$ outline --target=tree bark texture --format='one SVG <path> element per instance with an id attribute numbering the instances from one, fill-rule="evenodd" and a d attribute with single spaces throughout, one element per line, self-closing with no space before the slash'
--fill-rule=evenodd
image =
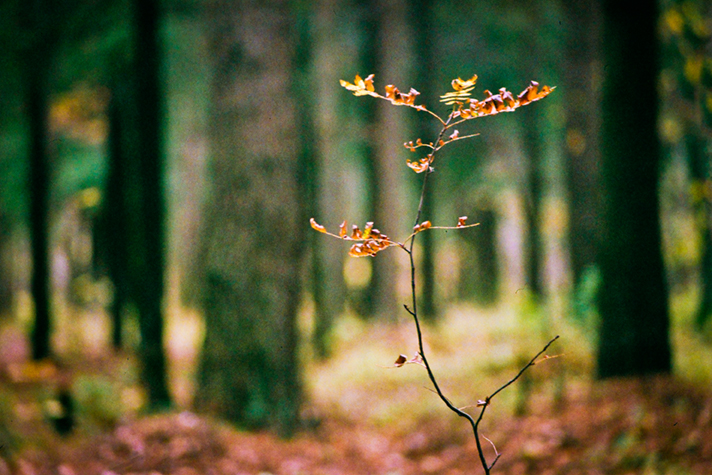
<path id="1" fill-rule="evenodd" d="M 291 93 L 291 74 L 294 68 L 293 26 L 287 1 L 257 2 L 240 1 L 221 4 L 220 13 L 214 18 L 212 43 L 216 62 L 210 135 L 211 149 L 210 179 L 213 187 L 209 197 L 203 236 L 205 277 L 204 300 L 206 330 L 196 402 L 198 408 L 216 413 L 242 427 L 253 428 L 270 427 L 288 436 L 297 426 L 302 393 L 297 353 L 298 338 L 296 317 L 300 294 L 300 266 L 307 222 L 301 222 L 303 204 L 299 184 L 299 143 L 295 100 Z"/>

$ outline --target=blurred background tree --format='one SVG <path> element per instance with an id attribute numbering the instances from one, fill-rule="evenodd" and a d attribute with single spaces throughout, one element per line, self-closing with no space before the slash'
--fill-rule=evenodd
<path id="1" fill-rule="evenodd" d="M 217 3 L 212 33 L 213 56 L 216 60 L 212 94 L 210 148 L 212 157 L 209 176 L 212 187 L 207 202 L 203 235 L 204 304 L 206 331 L 199 374 L 197 406 L 212 411 L 242 426 L 253 428 L 272 427 L 285 434 L 291 434 L 297 426 L 301 401 L 301 373 L 297 359 L 297 311 L 301 291 L 300 278 L 306 217 L 299 178 L 303 176 L 297 111 L 292 84 L 296 33 L 289 4 L 283 1 L 264 5 L 246 1 Z"/>
<path id="2" fill-rule="evenodd" d="M 602 237 L 600 241 L 601 285 L 599 299 L 601 322 L 598 350 L 598 375 L 604 377 L 669 372 L 672 364 L 669 329 L 668 289 L 663 262 L 658 188 L 661 151 L 657 128 L 659 103 L 657 91 L 660 63 L 657 31 L 658 21 L 658 7 L 652 3 L 637 10 L 638 15 L 635 24 L 630 23 L 619 2 L 603 2 L 603 57 L 604 63 L 602 109 L 602 172 L 603 208 Z M 642 99 L 635 108 L 620 99 L 620 93 L 632 84 Z"/>

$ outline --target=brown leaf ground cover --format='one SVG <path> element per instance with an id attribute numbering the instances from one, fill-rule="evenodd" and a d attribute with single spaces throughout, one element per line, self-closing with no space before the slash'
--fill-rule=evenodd
<path id="1" fill-rule="evenodd" d="M 97 436 L 70 439 L 42 448 L 27 449 L 11 461 L 6 458 L 0 466 L 0 473 L 42 474 L 129 474 L 214 475 L 257 474 L 293 475 L 308 474 L 451 474 L 482 473 L 472 437 L 439 418 L 420 421 L 412 432 L 404 434 L 341 418 L 330 418 L 290 440 L 282 440 L 267 433 L 245 433 L 188 412 L 147 417 L 119 425 L 113 430 Z M 503 454 L 493 473 L 513 474 L 712 474 L 712 395 L 665 376 L 650 379 L 609 381 L 574 390 L 560 405 L 540 404 L 529 415 L 498 420 L 488 431 L 488 436 Z"/>
<path id="2" fill-rule="evenodd" d="M 186 411 L 139 417 L 136 413 L 117 415 L 112 412 L 118 394 L 132 394 L 119 386 L 133 384 L 123 373 L 125 361 L 97 362 L 76 366 L 75 373 L 87 375 L 101 367 L 101 375 L 76 379 L 75 389 L 93 388 L 89 402 L 95 413 L 91 418 L 82 411 L 80 425 L 73 435 L 62 438 L 55 435 L 41 413 L 42 388 L 2 386 L 0 405 L 0 474 L 45 475 L 187 475 L 206 474 L 343 475 L 483 474 L 469 426 L 446 409 L 428 389 L 428 381 L 419 365 L 386 369 L 400 352 L 410 354 L 414 342 L 408 325 L 363 325 L 351 323 L 334 334 L 339 351 L 326 363 L 315 363 L 308 358 L 306 380 L 308 427 L 288 441 L 267 433 L 244 433 L 216 420 Z M 481 429 L 502 454 L 492 474 L 590 474 L 697 475 L 712 474 L 712 390 L 703 384 L 693 384 L 680 377 L 655 377 L 601 381 L 590 379 L 591 361 L 581 337 L 571 333 L 562 335 L 561 357 L 533 367 L 526 377 L 493 401 Z M 465 316 L 437 329 L 428 329 L 427 348 L 447 395 L 463 407 L 485 396 L 517 371 L 523 355 L 535 354 L 539 340 L 547 342 L 552 325 L 536 328 L 499 314 L 497 318 Z M 494 459 L 494 449 L 484 440 L 489 460 Z M 114 397 L 114 402 L 104 407 L 101 402 Z"/>

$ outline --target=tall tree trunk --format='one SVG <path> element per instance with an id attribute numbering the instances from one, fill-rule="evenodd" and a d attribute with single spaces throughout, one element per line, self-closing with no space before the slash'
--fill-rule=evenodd
<path id="1" fill-rule="evenodd" d="M 138 310 L 141 341 L 142 377 L 148 391 L 149 404 L 152 409 L 161 409 L 171 404 L 167 384 L 163 332 L 163 300 L 164 292 L 165 238 L 163 120 L 163 100 L 160 77 L 159 19 L 158 0 L 136 0 L 134 4 L 136 27 L 135 62 L 136 70 L 137 130 L 138 146 L 135 163 L 140 191 L 140 202 L 133 202 L 140 220 L 132 231 L 139 233 L 140 245 L 130 251 L 137 252 L 133 277 L 135 286 L 135 302 Z"/>
<path id="2" fill-rule="evenodd" d="M 129 147 L 136 144 L 128 140 L 130 136 L 129 130 L 136 119 L 130 112 L 134 103 L 127 79 L 118 69 L 114 73 L 114 82 L 111 87 L 111 100 L 109 107 L 108 167 L 105 198 L 97 221 L 99 239 L 97 250 L 100 254 L 103 265 L 113 285 L 113 296 L 110 312 L 112 320 L 112 347 L 118 351 L 123 345 L 123 314 L 130 299 L 129 249 L 127 245 L 131 240 L 129 227 L 131 222 L 127 205 L 126 193 L 130 188 L 131 177 L 127 175 L 127 162 L 131 160 L 132 154 Z"/>
<path id="3" fill-rule="evenodd" d="M 216 64 L 213 91 L 211 135 L 211 178 L 213 183 L 203 233 L 205 278 L 204 305 L 206 329 L 196 401 L 198 408 L 214 412 L 238 425 L 249 428 L 270 427 L 288 435 L 296 428 L 301 400 L 300 370 L 297 359 L 298 338 L 296 316 L 300 293 L 300 264 L 307 223 L 301 221 L 303 203 L 299 185 L 299 145 L 296 110 L 290 82 L 294 65 L 293 27 L 287 1 L 262 3 L 246 1 L 219 3 L 220 16 L 213 19 L 213 41 Z"/>
<path id="4" fill-rule="evenodd" d="M 369 167 L 370 199 L 370 216 L 379 230 L 394 237 L 406 228 L 402 223 L 403 210 L 402 185 L 406 170 L 402 159 L 404 151 L 402 144 L 405 140 L 404 111 L 384 101 L 369 101 L 366 106 L 372 108 L 367 116 L 367 125 L 369 140 L 366 162 Z M 367 3 L 368 25 L 370 38 L 365 47 L 374 57 L 366 61 L 367 67 L 381 78 L 380 87 L 405 81 L 408 40 L 406 19 L 407 11 L 404 1 L 371 0 Z M 370 316 L 393 320 L 397 318 L 401 309 L 397 291 L 399 253 L 387 252 L 372 260 L 373 268 L 371 280 L 366 291 L 366 310 Z"/>
<path id="5" fill-rule="evenodd" d="M 26 86 L 30 141 L 30 173 L 29 177 L 30 203 L 30 223 L 32 264 L 31 291 L 34 303 L 35 317 L 31 337 L 33 359 L 37 360 L 49 357 L 51 353 L 50 343 L 51 331 L 49 247 L 50 155 L 48 85 L 48 73 L 52 60 L 54 38 L 52 32 L 44 18 L 52 11 L 51 1 L 33 0 L 28 6 L 30 32 L 32 44 L 27 55 L 27 79 Z"/>
<path id="6" fill-rule="evenodd" d="M 525 188 L 525 224 L 526 232 L 525 273 L 527 288 L 533 297 L 538 300 L 542 298 L 544 293 L 543 276 L 543 253 L 544 249 L 542 231 L 543 224 L 542 209 L 545 181 L 543 174 L 543 141 L 542 137 L 543 111 L 538 103 L 519 112 L 523 129 L 523 145 L 526 157 Z"/>
<path id="7" fill-rule="evenodd" d="M 315 216 L 318 222 L 334 230 L 345 217 L 340 215 L 344 207 L 343 189 L 345 184 L 342 165 L 343 161 L 337 146 L 342 129 L 338 116 L 339 97 L 343 97 L 344 92 L 339 86 L 340 73 L 343 69 L 342 64 L 349 59 L 344 57 L 337 39 L 338 17 L 344 13 L 341 0 L 322 0 L 317 3 L 314 21 L 314 66 L 311 76 L 313 82 L 316 135 L 314 189 Z M 336 245 L 317 233 L 311 233 L 312 255 L 312 281 L 316 315 L 313 340 L 316 355 L 322 359 L 330 354 L 329 337 L 334 317 L 343 311 L 346 294 L 346 288 L 343 275 L 344 250 L 342 246 Z"/>
<path id="8" fill-rule="evenodd" d="M 585 271 L 596 263 L 596 254 L 600 238 L 600 154 L 599 150 L 600 112 L 600 88 L 596 79 L 600 32 L 598 26 L 599 11 L 598 2 L 591 0 L 561 2 L 567 22 L 566 60 L 564 74 L 566 101 L 566 125 L 565 170 L 569 209 L 569 227 L 568 234 L 570 263 L 574 288 L 578 288 Z"/>
<path id="9" fill-rule="evenodd" d="M 657 132 L 658 102 L 657 81 L 659 72 L 657 27 L 658 13 L 656 3 L 625 2 L 606 0 L 603 4 L 603 54 L 604 58 L 602 135 L 603 229 L 600 252 L 602 282 L 599 297 L 599 309 L 601 321 L 597 360 L 599 377 L 667 372 L 671 370 L 671 351 L 669 341 L 668 293 L 662 256 L 659 205 L 657 189 L 660 148 Z M 620 97 L 632 88 L 640 99 L 634 106 Z M 631 22 L 628 13 L 635 9 L 636 21 Z"/>

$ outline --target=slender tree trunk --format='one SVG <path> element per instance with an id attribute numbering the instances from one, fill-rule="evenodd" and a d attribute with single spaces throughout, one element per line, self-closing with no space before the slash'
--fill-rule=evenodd
<path id="1" fill-rule="evenodd" d="M 322 0 L 317 3 L 314 24 L 314 66 L 311 76 L 313 82 L 316 135 L 314 189 L 315 216 L 318 222 L 334 230 L 345 217 L 341 215 L 344 208 L 343 190 L 346 184 L 343 175 L 343 160 L 337 146 L 342 129 L 338 116 L 339 97 L 343 97 L 344 91 L 339 86 L 340 72 L 344 70 L 343 64 L 349 57 L 344 58 L 336 34 L 339 13 L 344 14 L 342 0 Z M 322 359 L 330 354 L 329 337 L 334 318 L 343 311 L 346 294 L 346 288 L 343 276 L 344 248 L 331 242 L 317 233 L 311 233 L 312 254 L 312 281 L 316 311 L 313 341 L 316 355 Z"/>
<path id="2" fill-rule="evenodd" d="M 525 150 L 526 160 L 525 196 L 526 258 L 525 270 L 527 289 L 535 299 L 540 300 L 544 295 L 543 274 L 543 253 L 544 249 L 542 231 L 542 204 L 544 193 L 545 180 L 543 174 L 543 145 L 542 134 L 543 112 L 539 103 L 518 112 L 522 120 L 523 134 L 523 146 Z"/>
<path id="3" fill-rule="evenodd" d="M 35 0 L 28 5 L 32 44 L 27 56 L 27 107 L 29 123 L 30 147 L 30 172 L 29 176 L 30 204 L 30 222 L 32 263 L 31 291 L 34 303 L 35 317 L 31 337 L 33 359 L 37 360 L 49 357 L 51 353 L 50 340 L 51 334 L 49 244 L 50 158 L 48 86 L 48 73 L 52 60 L 53 38 L 51 30 L 47 30 L 44 15 L 51 10 L 49 1 Z"/>
<path id="4" fill-rule="evenodd" d="M 414 82 L 421 93 L 420 101 L 428 107 L 433 107 L 439 102 L 436 92 L 440 89 L 436 83 L 436 74 L 433 36 L 434 32 L 434 9 L 432 0 L 411 0 L 409 7 L 411 16 L 409 20 L 412 27 L 415 47 L 414 62 L 415 77 Z M 435 248 L 433 239 L 434 233 L 426 232 L 418 236 L 422 245 L 421 258 L 421 295 L 419 305 L 419 312 L 425 321 L 436 321 L 438 317 L 438 309 L 436 305 L 435 266 Z M 416 135 L 425 142 L 431 141 L 438 131 L 434 126 L 433 118 L 429 114 L 418 113 L 417 118 Z M 437 195 L 437 174 L 431 178 L 424 199 L 421 221 L 434 219 L 435 204 L 434 200 Z M 417 183 L 422 183 L 418 178 Z"/>
<path id="5" fill-rule="evenodd" d="M 143 380 L 148 390 L 150 408 L 156 409 L 170 406 L 170 396 L 168 392 L 163 334 L 163 308 L 165 253 L 164 153 L 163 146 L 163 99 L 160 82 L 160 61 L 158 0 L 136 0 L 134 4 L 136 27 L 135 63 L 136 67 L 137 132 L 139 147 L 136 154 L 141 200 L 133 203 L 141 220 L 133 230 L 140 233 L 141 245 L 130 251 L 139 253 L 132 278 L 136 286 L 135 298 L 138 311 L 141 340 L 140 350 L 143 367 Z"/>
<path id="6" fill-rule="evenodd" d="M 603 3 L 603 52 L 604 56 L 602 126 L 603 233 L 600 248 L 602 282 L 599 295 L 599 309 L 601 320 L 598 353 L 598 377 L 669 372 L 671 368 L 671 352 L 669 338 L 668 294 L 661 251 L 660 211 L 657 191 L 660 156 L 660 147 L 657 131 L 658 103 L 657 82 L 659 73 L 657 27 L 658 13 L 655 1 L 646 4 L 630 1 L 623 2 L 608 0 Z M 621 94 L 632 88 L 640 99 L 633 108 L 628 101 L 621 101 Z M 636 10 L 636 20 L 631 22 L 628 12 Z"/>
<path id="7" fill-rule="evenodd" d="M 561 2 L 567 22 L 566 58 L 564 76 L 566 87 L 562 92 L 566 95 L 566 130 L 565 167 L 569 209 L 569 227 L 568 234 L 570 263 L 574 288 L 578 288 L 585 271 L 596 263 L 596 254 L 600 238 L 600 152 L 598 135 L 600 130 L 600 88 L 596 79 L 597 59 L 600 33 L 598 20 L 600 16 L 598 2 L 591 0 L 565 1 Z"/>
<path id="8" fill-rule="evenodd" d="M 128 130 L 136 118 L 129 111 L 135 103 L 132 99 L 126 77 L 116 69 L 109 108 L 108 166 L 106 192 L 98 221 L 100 241 L 96 248 L 101 254 L 105 269 L 113 285 L 113 296 L 110 312 L 112 320 L 112 347 L 117 350 L 123 348 L 123 315 L 130 298 L 129 251 L 127 245 L 131 239 L 129 235 L 131 222 L 128 213 L 126 194 L 130 187 L 126 163 L 131 160 L 130 144 L 127 136 Z"/>
<path id="9" fill-rule="evenodd" d="M 373 107 L 367 115 L 369 141 L 366 161 L 369 167 L 371 218 L 379 230 L 394 238 L 404 229 L 409 229 L 402 223 L 403 209 L 402 184 L 407 170 L 402 165 L 405 138 L 404 111 L 393 107 L 384 101 L 370 101 L 365 107 Z M 368 68 L 380 77 L 379 87 L 406 80 L 408 38 L 406 18 L 407 13 L 405 1 L 401 0 L 393 1 L 373 0 L 367 4 L 371 40 L 367 42 L 366 50 L 375 56 L 366 62 Z M 392 320 L 397 318 L 402 308 L 397 294 L 398 265 L 399 253 L 387 252 L 372 260 L 373 268 L 371 280 L 366 291 L 367 311 L 369 315 Z M 404 138 L 400 142 L 397 137 Z"/>
<path id="10" fill-rule="evenodd" d="M 300 294 L 300 266 L 308 222 L 302 222 L 303 197 L 300 192 L 299 145 L 296 108 L 291 81 L 294 64 L 293 22 L 287 1 L 265 3 L 240 1 L 219 3 L 219 15 L 212 20 L 215 70 L 211 124 L 211 180 L 213 187 L 208 206 L 203 234 L 205 280 L 204 303 L 206 329 L 196 401 L 198 408 L 211 411 L 242 427 L 252 428 L 269 427 L 289 436 L 297 426 L 301 401 L 301 374 L 297 358 L 298 335 L 296 317 Z"/>

